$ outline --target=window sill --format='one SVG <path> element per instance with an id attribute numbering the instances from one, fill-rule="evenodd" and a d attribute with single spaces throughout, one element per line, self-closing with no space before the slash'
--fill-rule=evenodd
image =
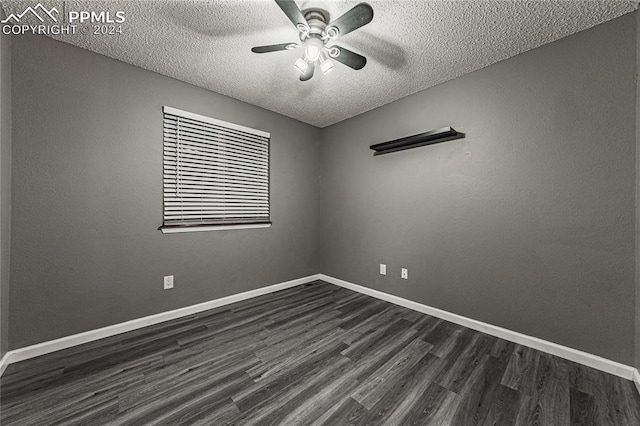
<path id="1" fill-rule="evenodd" d="M 271 227 L 271 222 L 266 223 L 242 224 L 218 225 L 174 225 L 162 226 L 158 228 L 163 234 L 192 232 L 215 231 L 250 229 L 267 228 Z"/>

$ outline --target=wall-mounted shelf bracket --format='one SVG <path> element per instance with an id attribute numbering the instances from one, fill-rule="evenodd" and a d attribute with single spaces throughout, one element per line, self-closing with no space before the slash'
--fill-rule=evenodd
<path id="1" fill-rule="evenodd" d="M 380 155 L 389 153 L 438 143 L 458 139 L 464 138 L 465 134 L 461 133 L 450 127 L 446 127 L 438 129 L 402 138 L 387 142 L 371 145 L 370 149 L 375 150 L 374 155 Z"/>

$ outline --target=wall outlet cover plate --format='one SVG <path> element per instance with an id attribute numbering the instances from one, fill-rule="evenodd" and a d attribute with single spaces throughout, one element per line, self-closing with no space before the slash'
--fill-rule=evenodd
<path id="1" fill-rule="evenodd" d="M 165 276 L 164 279 L 164 290 L 173 288 L 174 284 L 174 276 L 172 275 L 168 276 Z"/>

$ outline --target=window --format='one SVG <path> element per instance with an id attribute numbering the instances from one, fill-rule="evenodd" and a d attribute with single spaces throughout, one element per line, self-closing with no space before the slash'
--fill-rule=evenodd
<path id="1" fill-rule="evenodd" d="M 163 111 L 164 147 L 163 156 L 164 218 L 162 232 L 179 232 L 239 228 L 268 227 L 270 223 L 269 188 L 269 157 L 270 137 L 269 133 L 164 106 Z"/>

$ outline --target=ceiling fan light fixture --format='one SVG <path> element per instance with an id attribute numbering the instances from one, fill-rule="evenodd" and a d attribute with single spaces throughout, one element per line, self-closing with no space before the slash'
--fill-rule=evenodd
<path id="1" fill-rule="evenodd" d="M 322 73 L 324 74 L 328 74 L 334 67 L 333 61 L 331 61 L 323 52 L 320 56 L 320 68 Z"/>
<path id="2" fill-rule="evenodd" d="M 302 74 L 303 74 L 307 71 L 308 65 L 309 67 L 308 63 L 305 59 L 301 58 L 299 58 L 294 64 L 295 68 Z"/>
<path id="3" fill-rule="evenodd" d="M 333 71 L 334 66 L 333 62 L 331 60 L 327 59 L 326 61 L 321 64 L 321 72 L 324 74 L 328 74 L 332 69 Z"/>
<path id="4" fill-rule="evenodd" d="M 305 56 L 308 62 L 315 62 L 320 56 L 321 50 L 322 52 L 323 42 L 318 38 L 313 37 L 309 39 L 306 43 Z"/>

